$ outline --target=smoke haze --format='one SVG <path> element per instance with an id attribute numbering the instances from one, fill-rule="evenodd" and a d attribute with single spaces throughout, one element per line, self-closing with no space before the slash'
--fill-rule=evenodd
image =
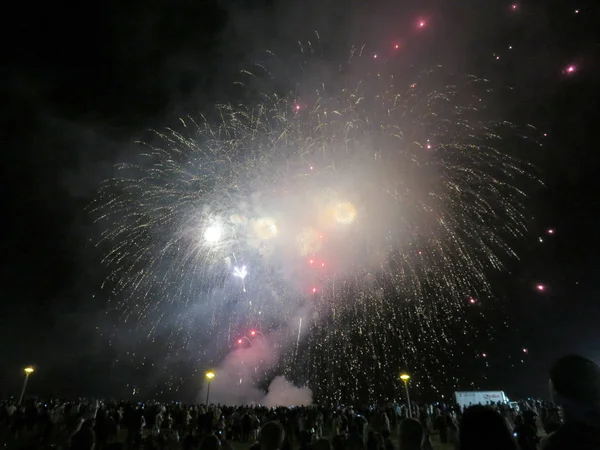
<path id="1" fill-rule="evenodd" d="M 246 336 L 241 339 L 240 347 L 231 352 L 218 367 L 214 370 L 215 376 L 210 385 L 210 392 L 209 403 L 217 403 L 231 405 L 240 405 L 257 404 L 269 407 L 284 406 L 303 406 L 312 404 L 313 392 L 307 387 L 299 387 L 290 382 L 283 376 L 276 376 L 269 385 L 266 392 L 257 386 L 277 364 L 285 349 L 296 343 L 296 338 L 300 338 L 300 329 L 298 334 L 287 332 L 289 328 L 294 328 L 289 323 L 274 332 L 265 336 L 261 334 L 251 339 Z M 205 383 L 199 394 L 198 403 L 205 403 L 207 396 L 207 383 Z M 296 313 L 296 317 L 304 317 L 307 312 L 303 307 Z"/>

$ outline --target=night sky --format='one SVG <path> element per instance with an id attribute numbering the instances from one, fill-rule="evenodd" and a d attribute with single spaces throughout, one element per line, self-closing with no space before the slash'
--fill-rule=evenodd
<path id="1" fill-rule="evenodd" d="M 122 392 L 124 380 L 112 370 L 118 352 L 96 331 L 108 325 L 107 302 L 99 288 L 105 273 L 93 244 L 97 232 L 86 209 L 102 181 L 112 176 L 114 164 L 132 156 L 136 150 L 133 142 L 150 129 L 172 125 L 180 115 L 193 115 L 216 102 L 229 101 L 234 77 L 265 49 L 280 50 L 318 30 L 324 43 L 340 49 L 361 42 L 383 52 L 402 42 L 402 55 L 420 69 L 441 63 L 454 72 L 486 77 L 496 85 L 514 88 L 502 106 L 508 121 L 533 124 L 545 136 L 535 164 L 546 186 L 531 194 L 532 221 L 529 234 L 516 248 L 522 260 L 509 263 L 510 273 L 498 278 L 497 292 L 504 300 L 494 320 L 495 340 L 479 344 L 487 358 L 473 360 L 473 378 L 484 388 L 498 388 L 515 397 L 546 395 L 546 372 L 552 360 L 567 352 L 577 352 L 600 362 L 600 306 L 597 301 L 600 240 L 596 239 L 599 210 L 597 123 L 600 106 L 600 38 L 597 31 L 598 6 L 592 1 L 537 1 L 512 3 L 500 1 L 312 1 L 162 0 L 115 2 L 21 4 L 8 20 L 2 71 L 2 168 L 3 172 L 2 295 L 0 310 L 0 394 L 15 394 L 22 380 L 22 367 L 29 363 L 40 367 L 30 388 L 42 394 L 53 392 L 65 395 L 108 395 Z M 508 329 L 500 326 L 509 315 Z M 420 19 L 427 25 L 418 30 Z"/>

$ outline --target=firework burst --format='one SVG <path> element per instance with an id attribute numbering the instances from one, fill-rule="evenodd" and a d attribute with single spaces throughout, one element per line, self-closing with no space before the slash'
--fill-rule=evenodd
<path id="1" fill-rule="evenodd" d="M 501 269 L 504 256 L 515 256 L 509 243 L 524 232 L 526 218 L 522 180 L 532 177 L 530 167 L 503 143 L 502 137 L 514 132 L 508 124 L 485 120 L 481 99 L 489 90 L 485 81 L 472 77 L 448 77 L 440 67 L 423 73 L 407 83 L 396 79 L 394 73 L 373 66 L 373 60 L 355 49 L 350 60 L 328 72 L 329 84 L 322 75 L 323 60 L 308 54 L 294 88 L 286 92 L 264 92 L 259 103 L 248 106 L 221 105 L 217 109 L 218 120 L 182 120 L 183 128 L 157 133 L 156 145 L 148 145 L 136 164 L 119 165 L 117 176 L 101 191 L 97 213 L 107 224 L 103 239 L 112 245 L 104 261 L 113 269 L 109 282 L 125 316 L 158 333 L 162 328 L 170 341 L 181 339 L 185 348 L 217 341 L 232 342 L 237 329 L 255 324 L 273 328 L 292 319 L 298 305 L 310 300 L 312 313 L 306 345 L 283 360 L 288 369 L 308 360 L 306 378 L 325 382 L 329 388 L 318 395 L 338 399 L 359 395 L 375 398 L 383 394 L 370 386 L 364 393 L 358 377 L 381 378 L 391 387 L 399 367 L 414 364 L 441 341 L 452 341 L 444 324 L 455 324 L 469 298 L 491 295 L 488 271 Z M 248 73 L 244 85 L 268 84 L 273 75 L 267 63 Z M 351 382 L 337 381 L 343 373 L 360 375 Z M 243 281 L 242 294 L 232 278 Z M 389 349 L 402 346 L 395 356 Z"/>

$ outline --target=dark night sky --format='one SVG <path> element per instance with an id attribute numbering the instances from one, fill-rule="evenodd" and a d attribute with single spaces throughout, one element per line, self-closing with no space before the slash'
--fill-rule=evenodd
<path id="1" fill-rule="evenodd" d="M 21 380 L 21 367 L 32 362 L 41 368 L 34 382 L 42 393 L 51 389 L 66 394 L 105 394 L 122 382 L 110 372 L 115 353 L 95 330 L 107 321 L 105 300 L 97 291 L 103 272 L 90 242 L 95 233 L 85 209 L 102 180 L 111 176 L 113 164 L 133 154 L 132 142 L 149 128 L 169 126 L 180 114 L 191 113 L 229 97 L 229 87 L 239 69 L 249 65 L 261 50 L 305 38 L 315 28 L 326 42 L 341 47 L 366 41 L 375 48 L 389 46 L 397 37 L 407 35 L 406 57 L 422 68 L 441 62 L 457 71 L 489 77 L 496 84 L 514 86 L 514 98 L 506 103 L 507 120 L 530 122 L 548 134 L 536 163 L 547 186 L 532 196 L 531 205 L 536 217 L 531 234 L 520 247 L 521 261 L 512 263 L 510 281 L 501 287 L 512 321 L 489 346 L 489 383 L 517 396 L 544 394 L 545 372 L 551 360 L 568 351 L 576 351 L 600 361 L 600 306 L 597 301 L 600 240 L 596 239 L 599 210 L 597 126 L 600 92 L 598 8 L 593 1 L 540 1 L 519 3 L 518 11 L 511 11 L 511 2 L 471 0 L 463 1 L 302 1 L 164 0 L 112 2 L 70 4 L 62 3 L 24 4 L 6 20 L 2 70 L 2 169 L 3 173 L 2 298 L 0 309 L 0 393 L 14 393 Z M 419 17 L 428 17 L 428 29 L 418 37 L 408 32 Z M 510 363 L 524 346 L 529 352 L 524 363 L 513 369 Z M 550 227 L 557 232 L 541 246 L 536 239 Z M 534 292 L 538 281 L 549 285 L 544 294 Z M 576 73 L 566 75 L 561 71 L 570 64 L 577 65 Z"/>

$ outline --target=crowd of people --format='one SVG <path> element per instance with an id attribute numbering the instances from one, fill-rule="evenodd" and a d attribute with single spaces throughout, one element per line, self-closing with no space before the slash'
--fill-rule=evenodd
<path id="1" fill-rule="evenodd" d="M 186 405 L 178 403 L 163 404 L 155 403 L 64 401 L 56 400 L 45 402 L 33 398 L 20 404 L 7 400 L 0 405 L 0 442 L 7 448 L 53 448 L 78 450 L 141 449 L 182 450 L 338 450 L 431 450 L 435 448 L 453 450 L 525 450 L 600 449 L 600 367 L 592 361 L 573 355 L 559 359 L 550 372 L 550 382 L 553 402 L 535 401 L 521 401 L 516 408 L 505 404 L 474 405 L 463 409 L 450 405 L 412 405 L 410 417 L 407 408 L 394 405 L 361 408 L 316 406 L 267 408 L 260 406 Z"/>

